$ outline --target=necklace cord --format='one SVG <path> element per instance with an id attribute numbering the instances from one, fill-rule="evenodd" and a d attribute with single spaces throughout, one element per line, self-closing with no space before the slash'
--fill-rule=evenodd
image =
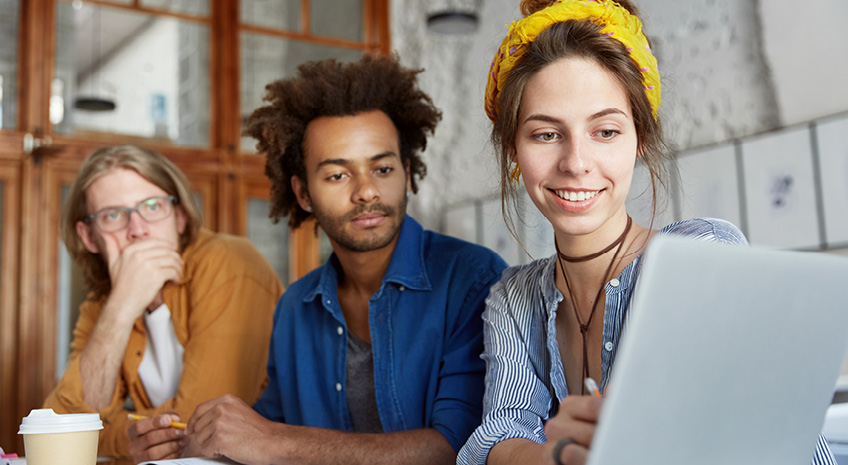
<path id="1" fill-rule="evenodd" d="M 600 252 L 580 257 L 571 257 L 561 253 L 559 250 L 558 244 L 555 239 L 555 245 L 558 257 L 558 261 L 565 283 L 576 319 L 579 326 L 582 342 L 582 353 L 583 363 L 582 372 L 584 380 L 589 376 L 588 363 L 587 340 L 587 334 L 597 308 L 605 284 L 609 278 L 609 275 L 623 247 L 624 241 L 632 226 L 632 218 L 628 215 L 627 224 L 622 234 L 612 243 Z M 584 262 L 598 257 L 610 251 L 617 246 L 616 251 L 606 270 L 587 320 L 585 324 L 581 321 L 575 299 L 569 283 L 563 260 L 570 262 Z M 581 394 L 585 394 L 585 385 L 581 382 Z"/>

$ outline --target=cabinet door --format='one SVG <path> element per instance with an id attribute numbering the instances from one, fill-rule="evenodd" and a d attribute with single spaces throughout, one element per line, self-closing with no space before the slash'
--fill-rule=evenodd
<path id="1" fill-rule="evenodd" d="M 17 277 L 18 257 L 17 229 L 19 193 L 19 170 L 16 164 L 0 162 L 0 375 L 0 438 L 0 443 L 12 447 L 17 441 L 15 434 L 17 430 L 16 409 L 17 390 L 15 373 L 17 372 L 17 311 L 18 281 Z"/>

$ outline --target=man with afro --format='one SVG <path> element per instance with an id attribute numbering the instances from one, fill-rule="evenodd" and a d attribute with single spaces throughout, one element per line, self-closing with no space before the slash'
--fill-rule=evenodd
<path id="1" fill-rule="evenodd" d="M 187 429 L 199 454 L 214 457 L 224 456 L 243 463 L 405 463 L 455 463 L 456 452 L 481 420 L 485 365 L 480 356 L 483 348 L 481 315 L 489 288 L 507 265 L 488 249 L 426 230 L 405 213 L 408 199 L 427 170 L 420 154 L 441 116 L 429 97 L 417 87 L 417 71 L 403 68 L 395 57 L 366 56 L 357 63 L 344 64 L 331 60 L 303 64 L 296 77 L 274 82 L 267 87 L 266 105 L 253 112 L 245 132 L 258 140 L 257 149 L 267 155 L 266 172 L 272 182 L 272 218 L 287 217 L 292 229 L 313 216 L 331 242 L 334 251 L 328 262 L 291 285 L 277 305 L 268 364 L 269 384 L 254 409 L 235 397 L 227 396 L 199 405 Z"/>

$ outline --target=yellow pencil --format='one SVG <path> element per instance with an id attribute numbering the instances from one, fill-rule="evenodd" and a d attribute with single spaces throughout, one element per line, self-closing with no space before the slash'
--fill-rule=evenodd
<path id="1" fill-rule="evenodd" d="M 171 422 L 170 426 L 173 428 L 180 429 L 185 429 L 187 426 L 187 424 L 183 422 Z M 128 419 L 133 420 L 139 420 L 147 418 L 146 416 L 132 414 L 128 414 Z"/>

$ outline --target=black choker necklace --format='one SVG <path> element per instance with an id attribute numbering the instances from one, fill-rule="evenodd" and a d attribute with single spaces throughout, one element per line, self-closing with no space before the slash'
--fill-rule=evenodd
<path id="1" fill-rule="evenodd" d="M 583 378 L 589 378 L 587 346 L 587 334 L 597 307 L 606 282 L 623 246 L 624 241 L 632 226 L 632 218 L 628 215 L 626 227 L 621 235 L 612 243 L 604 249 L 599 252 L 584 256 L 578 257 L 572 257 L 565 255 L 559 251 L 558 244 L 555 240 L 555 245 L 558 256 L 558 260 L 576 319 L 579 326 L 582 342 L 583 365 L 582 370 Z M 588 318 L 585 324 L 581 321 L 576 302 L 569 284 L 563 260 L 574 263 L 587 261 L 598 257 L 607 253 L 617 246 L 617 249 L 605 273 L 602 281 L 597 293 L 591 310 Z M 585 386 L 581 381 L 581 394 L 585 394 Z"/>

